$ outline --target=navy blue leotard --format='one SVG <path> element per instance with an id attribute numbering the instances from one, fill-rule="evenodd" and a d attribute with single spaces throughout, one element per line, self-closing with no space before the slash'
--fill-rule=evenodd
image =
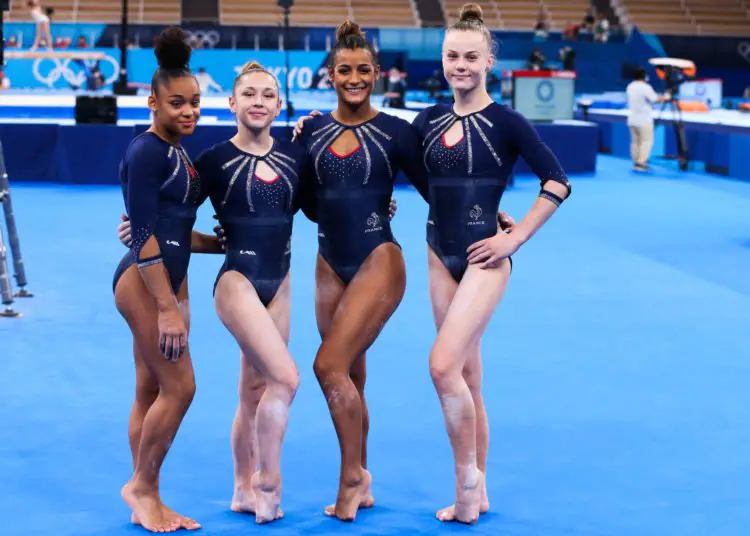
<path id="1" fill-rule="evenodd" d="M 497 214 L 501 198 L 518 157 L 522 156 L 542 182 L 553 180 L 570 187 L 567 177 L 556 157 L 542 140 L 530 122 L 517 112 L 501 104 L 493 103 L 482 110 L 463 116 L 457 115 L 450 105 L 439 104 L 422 111 L 413 122 L 422 143 L 423 163 L 429 174 L 429 197 L 430 209 L 427 227 L 427 241 L 457 282 L 461 280 L 468 266 L 467 249 L 473 243 L 494 236 L 497 232 Z M 445 141 L 444 134 L 457 122 L 461 122 L 463 137 L 451 147 Z M 541 194 L 554 202 L 547 194 Z"/>
<path id="2" fill-rule="evenodd" d="M 308 121 L 299 140 L 311 158 L 316 178 L 313 192 L 319 226 L 319 253 L 346 285 L 351 281 L 367 257 L 375 248 L 384 243 L 395 243 L 389 220 L 389 206 L 395 178 L 399 170 L 403 170 L 425 199 L 427 198 L 427 174 L 418 157 L 420 150 L 419 140 L 412 126 L 404 120 L 381 112 L 370 120 L 356 126 L 347 126 L 337 121 L 329 114 L 318 116 Z M 358 140 L 358 147 L 348 155 L 337 155 L 331 146 L 347 130 L 351 130 Z"/>
<path id="3" fill-rule="evenodd" d="M 127 212 L 132 228 L 132 242 L 130 250 L 121 261 L 115 273 L 113 290 L 121 276 L 129 266 L 136 263 L 140 266 L 163 262 L 168 274 L 173 291 L 176 295 L 186 276 L 191 252 L 191 235 L 201 194 L 200 178 L 183 148 L 172 146 L 152 132 L 145 132 L 132 140 L 120 165 L 120 179 Z M 156 237 L 161 253 L 158 257 L 144 259 L 141 255 L 141 249 L 152 235 Z"/>
<path id="4" fill-rule="evenodd" d="M 196 161 L 196 166 L 202 178 L 204 194 L 209 197 L 227 237 L 225 261 L 215 282 L 227 271 L 233 270 L 243 274 L 254 287 L 265 307 L 272 301 L 290 268 L 293 215 L 302 207 L 310 218 L 312 209 L 306 202 L 311 198 L 304 188 L 312 179 L 307 157 L 302 147 L 275 139 L 271 149 L 267 154 L 259 156 L 243 152 L 230 141 L 218 144 L 204 152 Z M 262 161 L 277 175 L 273 180 L 260 179 L 255 171 Z"/>

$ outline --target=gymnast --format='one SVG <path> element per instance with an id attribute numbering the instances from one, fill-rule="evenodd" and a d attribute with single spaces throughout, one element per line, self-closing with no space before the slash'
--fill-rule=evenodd
<path id="1" fill-rule="evenodd" d="M 48 49 L 52 49 L 53 43 L 50 26 L 50 20 L 49 16 L 45 14 L 39 0 L 28 0 L 27 5 L 30 14 L 35 23 L 36 28 L 34 41 L 30 50 L 33 51 L 37 50 L 39 46 L 45 43 Z"/>
<path id="2" fill-rule="evenodd" d="M 300 207 L 314 221 L 314 207 L 307 187 L 313 180 L 307 155 L 299 145 L 274 139 L 271 135 L 272 123 L 281 111 L 280 88 L 277 79 L 257 62 L 249 62 L 235 80 L 230 106 L 237 118 L 238 130 L 234 137 L 204 152 L 196 161 L 226 240 L 226 257 L 215 284 L 215 305 L 219 317 L 238 342 L 241 350 L 240 401 L 234 420 L 232 439 L 235 467 L 235 487 L 232 507 L 234 511 L 254 512 L 258 524 L 280 519 L 281 479 L 280 462 L 282 442 L 287 428 L 289 409 L 299 384 L 298 370 L 287 348 L 290 328 L 290 267 L 293 216 Z"/>
<path id="3" fill-rule="evenodd" d="M 365 354 L 401 301 L 406 283 L 403 255 L 392 234 L 389 219 L 389 205 L 396 175 L 401 168 L 426 199 L 426 174 L 418 159 L 412 157 L 419 152 L 419 141 L 411 125 L 403 120 L 377 111 L 371 105 L 370 96 L 380 71 L 376 53 L 356 24 L 348 20 L 337 28 L 335 45 L 330 57 L 328 72 L 338 97 L 338 107 L 331 113 L 311 118 L 298 139 L 312 159 L 315 173 L 314 192 L 318 220 L 319 252 L 316 269 L 316 315 L 322 342 L 314 362 L 314 371 L 327 401 L 341 449 L 340 483 L 335 504 L 326 508 L 326 514 L 345 520 L 354 520 L 359 507 L 372 507 L 374 500 L 370 492 L 371 476 L 367 469 L 367 441 L 369 422 L 364 393 L 366 377 Z"/>
<path id="4" fill-rule="evenodd" d="M 129 422 L 129 437 L 134 469 L 133 475 L 120 492 L 133 513 L 132 521 L 153 532 L 171 532 L 183 528 L 192 530 L 201 527 L 198 523 L 171 510 L 162 503 L 159 492 L 160 468 L 194 396 L 195 380 L 188 344 L 189 310 L 187 272 L 191 248 L 209 252 L 221 252 L 220 244 L 215 237 L 206 237 L 199 243 L 191 244 L 191 233 L 201 192 L 200 179 L 180 142 L 182 137 L 193 133 L 200 114 L 200 95 L 198 85 L 188 68 L 191 50 L 185 41 L 185 34 L 178 28 L 169 28 L 156 39 L 155 52 L 159 66 L 152 79 L 152 92 L 147 101 L 154 117 L 151 127 L 131 142 L 121 163 L 120 174 L 127 212 L 132 226 L 132 246 L 117 268 L 113 283 L 116 307 L 132 331 L 136 378 L 136 395 Z"/>
<path id="5" fill-rule="evenodd" d="M 456 503 L 436 513 L 441 521 L 475 522 L 480 513 L 489 510 L 485 481 L 489 434 L 487 416 L 481 392 L 482 374 L 480 339 L 506 288 L 511 271 L 511 255 L 535 234 L 570 194 L 570 184 L 556 157 L 541 140 L 533 127 L 522 115 L 503 105 L 493 102 L 486 89 L 486 77 L 494 61 L 493 38 L 483 22 L 482 10 L 477 4 L 464 4 L 457 21 L 446 31 L 442 49 L 443 74 L 453 90 L 454 105 L 440 104 L 421 111 L 414 123 L 422 142 L 424 163 L 429 173 L 430 209 L 427 228 L 428 258 L 431 300 L 438 334 L 430 355 L 430 373 L 440 401 L 454 456 L 456 480 Z M 541 191 L 530 211 L 509 233 L 498 232 L 493 218 L 485 216 L 495 214 L 519 154 L 541 180 Z"/>

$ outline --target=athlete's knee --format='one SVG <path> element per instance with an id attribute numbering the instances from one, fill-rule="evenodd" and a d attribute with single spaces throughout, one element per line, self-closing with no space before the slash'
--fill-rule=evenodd
<path id="1" fill-rule="evenodd" d="M 313 365 L 313 369 L 316 377 L 321 384 L 337 376 L 348 376 L 348 371 L 338 362 L 339 361 L 326 352 L 319 352 Z"/>
<path id="2" fill-rule="evenodd" d="M 329 377 L 334 371 L 336 367 L 334 365 L 330 360 L 324 359 L 319 355 L 315 360 L 313 364 L 313 370 L 315 375 L 319 382 Z"/>
<path id="3" fill-rule="evenodd" d="M 169 379 L 162 387 L 161 394 L 170 398 L 182 408 L 186 411 L 191 404 L 196 393 L 196 386 L 194 374 L 192 370 L 176 373 L 174 377 Z"/>
<path id="4" fill-rule="evenodd" d="M 266 389 L 266 383 L 261 377 L 253 377 L 252 379 L 243 381 L 240 390 L 240 403 L 242 409 L 254 413 Z"/>
<path id="5" fill-rule="evenodd" d="M 280 392 L 281 395 L 291 403 L 297 393 L 300 383 L 299 373 L 295 365 L 286 369 L 274 378 L 273 382 L 269 382 L 269 388 L 272 387 Z"/>
<path id="6" fill-rule="evenodd" d="M 364 367 L 359 367 L 355 366 L 350 373 L 350 377 L 352 381 L 355 385 L 359 392 L 363 392 L 365 387 L 366 381 L 366 371 Z"/>
<path id="7" fill-rule="evenodd" d="M 143 405 L 150 406 L 155 401 L 159 394 L 160 390 L 158 382 L 155 379 L 146 377 L 137 377 L 136 380 L 136 395 L 135 393 L 136 402 Z"/>
<path id="8" fill-rule="evenodd" d="M 481 370 L 478 370 L 474 363 L 467 363 L 462 372 L 463 377 L 467 384 L 473 396 L 481 396 L 481 389 L 482 379 Z"/>
<path id="9" fill-rule="evenodd" d="M 458 354 L 450 346 L 437 344 L 433 349 L 430 355 L 429 364 L 431 377 L 435 385 L 439 388 L 445 384 L 460 376 L 460 367 L 457 363 Z"/>

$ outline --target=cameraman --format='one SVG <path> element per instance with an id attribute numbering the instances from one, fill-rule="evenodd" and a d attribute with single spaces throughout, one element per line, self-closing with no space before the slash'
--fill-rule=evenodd
<path id="1" fill-rule="evenodd" d="M 627 122 L 631 135 L 631 157 L 634 164 L 634 169 L 640 171 L 646 171 L 650 170 L 648 163 L 653 143 L 653 136 L 654 126 L 652 114 L 652 105 L 669 99 L 669 95 L 659 96 L 648 82 L 646 69 L 640 68 L 635 72 L 634 81 L 628 85 L 626 90 L 628 106 L 628 117 Z"/>

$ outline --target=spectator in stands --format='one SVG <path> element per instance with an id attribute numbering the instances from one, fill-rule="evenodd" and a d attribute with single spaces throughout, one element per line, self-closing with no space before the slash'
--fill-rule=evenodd
<path id="1" fill-rule="evenodd" d="M 648 82 L 646 69 L 640 68 L 635 73 L 634 81 L 629 84 L 626 90 L 628 106 L 628 117 L 627 122 L 631 135 L 631 157 L 636 171 L 646 171 L 650 170 L 648 163 L 653 143 L 653 129 L 652 104 L 662 102 L 669 97 L 659 96 Z"/>
<path id="2" fill-rule="evenodd" d="M 534 31 L 534 41 L 546 41 L 548 37 L 548 31 L 547 24 L 543 21 L 538 21 L 535 26 Z"/>
<path id="3" fill-rule="evenodd" d="M 585 33 L 592 34 L 594 29 L 595 17 L 592 11 L 590 11 L 584 16 L 581 30 Z"/>
<path id="4" fill-rule="evenodd" d="M 594 40 L 600 42 L 605 43 L 609 40 L 610 24 L 608 18 L 602 12 L 598 12 L 596 20 L 594 27 Z"/>
<path id="5" fill-rule="evenodd" d="M 563 37 L 564 39 L 573 41 L 577 40 L 580 32 L 581 25 L 572 21 L 568 21 L 568 24 L 563 31 Z"/>
<path id="6" fill-rule="evenodd" d="M 207 73 L 204 67 L 200 67 L 197 74 L 195 76 L 199 84 L 201 91 L 201 95 L 206 95 L 212 89 L 218 92 L 222 92 L 223 88 L 216 82 L 209 73 Z"/>
<path id="7" fill-rule="evenodd" d="M 78 40 L 77 38 L 76 48 L 83 49 L 89 48 L 89 45 L 87 40 L 85 36 L 83 35 L 79 35 Z"/>
<path id="8" fill-rule="evenodd" d="M 549 33 L 549 28 L 546 13 L 543 8 L 538 12 L 537 22 L 534 28 L 534 41 L 546 41 L 548 37 Z"/>
<path id="9" fill-rule="evenodd" d="M 4 67 L 0 66 L 0 91 L 7 90 L 11 88 L 11 82 L 9 78 L 7 76 L 4 71 Z"/>
<path id="10" fill-rule="evenodd" d="M 68 48 L 69 44 L 69 41 L 65 38 L 61 36 L 57 36 L 54 41 L 53 48 L 56 49 L 64 49 Z"/>
<path id="11" fill-rule="evenodd" d="M 527 62 L 527 66 L 528 70 L 535 71 L 539 71 L 544 69 L 546 59 L 540 49 L 535 48 L 530 55 Z"/>
<path id="12" fill-rule="evenodd" d="M 7 48 L 17 48 L 19 45 L 17 37 L 15 35 L 11 35 L 7 40 L 5 44 L 6 49 Z"/>
<path id="13" fill-rule="evenodd" d="M 36 25 L 35 40 L 30 50 L 35 50 L 42 46 L 50 47 L 53 41 L 50 26 L 50 19 L 49 15 L 45 14 L 39 0 L 28 0 L 27 5 L 29 8 L 29 12 Z"/>

